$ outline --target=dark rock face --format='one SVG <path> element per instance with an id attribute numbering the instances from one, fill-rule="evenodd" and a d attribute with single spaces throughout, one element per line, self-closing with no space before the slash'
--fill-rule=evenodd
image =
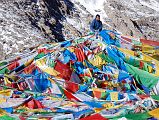
<path id="1" fill-rule="evenodd" d="M 138 20 L 136 20 L 136 22 L 144 32 L 144 34 L 148 40 L 149 39 L 159 40 L 159 16 L 153 17 L 155 16 L 152 16 L 148 17 L 144 17 Z"/>
<path id="2" fill-rule="evenodd" d="M 72 13 L 73 7 L 73 3 L 72 3 L 68 0 L 33 0 L 29 2 L 27 1 L 25 2 L 23 8 L 27 10 L 26 15 L 27 13 L 28 17 L 32 24 L 33 25 L 39 29 L 39 30 L 43 32 L 45 36 L 46 36 L 50 39 L 56 39 L 60 41 L 63 41 L 64 39 L 62 34 L 62 30 L 63 26 L 61 22 L 61 21 L 66 18 L 63 16 L 71 15 Z M 30 8 L 30 11 L 27 11 L 29 10 Z"/>

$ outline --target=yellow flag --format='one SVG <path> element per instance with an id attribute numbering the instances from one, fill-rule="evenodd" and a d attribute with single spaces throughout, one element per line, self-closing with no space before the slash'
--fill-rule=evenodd
<path id="1" fill-rule="evenodd" d="M 33 59 L 32 59 L 28 61 L 23 65 L 28 66 L 35 60 Z"/>
<path id="2" fill-rule="evenodd" d="M 53 69 L 54 68 L 48 67 L 43 69 L 42 67 L 42 70 L 47 73 L 53 76 L 56 76 L 60 74 L 60 73 Z"/>
<path id="3" fill-rule="evenodd" d="M 97 113 L 101 112 L 104 108 L 94 108 L 94 111 Z"/>
<path id="4" fill-rule="evenodd" d="M 9 90 L 2 90 L 0 91 L 0 95 L 7 96 L 11 96 L 11 90 L 7 89 Z M 1 99 L 1 98 L 0 97 L 0 99 Z"/>
<path id="5" fill-rule="evenodd" d="M 157 108 L 149 112 L 148 113 L 152 116 L 159 119 L 159 108 Z"/>
<path id="6" fill-rule="evenodd" d="M 107 63 L 103 60 L 102 59 L 100 56 L 96 55 L 95 56 L 93 60 L 89 60 L 91 64 L 97 67 L 99 67 L 104 64 Z"/>
<path id="7" fill-rule="evenodd" d="M 6 98 L 0 98 L 0 104 L 4 103 L 5 101 L 6 103 Z"/>
<path id="8" fill-rule="evenodd" d="M 0 109 L 0 116 L 3 116 L 7 114 L 4 110 Z"/>
<path id="9" fill-rule="evenodd" d="M 112 103 L 107 103 L 103 105 L 106 109 L 110 109 L 114 107 L 114 104 Z"/>
<path id="10" fill-rule="evenodd" d="M 6 76 L 5 78 L 4 76 L 4 81 L 5 85 L 10 84 L 11 84 L 11 83 Z"/>
<path id="11" fill-rule="evenodd" d="M 46 62 L 45 59 L 40 59 L 42 60 L 38 60 L 37 59 L 36 64 L 42 71 L 54 76 L 56 76 L 60 74 L 59 72 L 58 72 L 53 68 L 47 66 L 45 62 Z"/>
<path id="12" fill-rule="evenodd" d="M 118 92 L 110 92 L 110 94 L 111 100 L 116 101 L 118 100 Z"/>

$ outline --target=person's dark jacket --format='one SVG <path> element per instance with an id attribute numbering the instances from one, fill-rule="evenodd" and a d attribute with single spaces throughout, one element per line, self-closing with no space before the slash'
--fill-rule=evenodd
<path id="1" fill-rule="evenodd" d="M 100 21 L 96 21 L 98 20 L 94 19 L 91 24 L 90 27 L 91 31 L 95 32 L 96 30 L 101 31 L 102 29 L 102 22 Z"/>

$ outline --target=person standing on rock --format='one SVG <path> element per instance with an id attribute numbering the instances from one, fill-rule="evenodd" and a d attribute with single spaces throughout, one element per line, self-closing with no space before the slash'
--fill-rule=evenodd
<path id="1" fill-rule="evenodd" d="M 99 33 L 102 29 L 102 22 L 100 20 L 100 15 L 97 14 L 96 17 L 92 22 L 90 26 L 91 31 L 94 33 L 95 33 L 96 37 L 97 40 L 98 38 Z"/>

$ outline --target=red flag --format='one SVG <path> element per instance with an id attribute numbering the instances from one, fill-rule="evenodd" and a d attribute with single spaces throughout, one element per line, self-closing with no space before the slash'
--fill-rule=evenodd
<path id="1" fill-rule="evenodd" d="M 99 114 L 93 114 L 95 115 L 88 116 L 84 118 L 79 119 L 81 120 L 107 120 L 109 119 L 105 118 Z"/>
<path id="2" fill-rule="evenodd" d="M 68 81 L 70 82 L 66 82 L 66 88 L 69 92 L 70 91 L 74 93 L 79 90 L 79 85 L 76 83 L 72 82 Z"/>
<path id="3" fill-rule="evenodd" d="M 70 80 L 72 72 L 72 70 L 71 70 L 69 65 L 65 64 L 61 63 L 63 62 L 57 61 L 55 66 L 55 70 L 59 72 L 61 74 L 58 76 L 68 81 Z"/>
<path id="4" fill-rule="evenodd" d="M 83 62 L 85 60 L 85 56 L 83 51 L 81 50 L 83 49 L 77 48 L 75 49 L 75 53 L 79 62 Z"/>
<path id="5" fill-rule="evenodd" d="M 18 67 L 19 66 L 19 62 L 16 61 L 16 62 L 11 63 L 8 67 L 9 70 L 12 70 Z"/>
<path id="6" fill-rule="evenodd" d="M 44 107 L 41 102 L 38 101 L 34 99 L 31 100 L 26 103 L 25 102 L 25 106 L 31 109 L 43 109 Z"/>
<path id="7" fill-rule="evenodd" d="M 76 97 L 70 92 L 69 92 L 65 89 L 64 88 L 64 93 L 67 98 L 68 99 L 72 101 L 81 101 Z"/>

